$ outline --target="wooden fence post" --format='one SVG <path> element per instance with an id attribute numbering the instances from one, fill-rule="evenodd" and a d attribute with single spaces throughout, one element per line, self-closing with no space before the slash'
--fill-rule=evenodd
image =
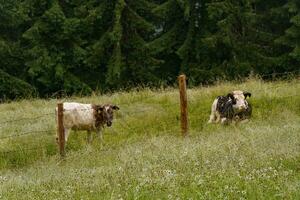
<path id="1" fill-rule="evenodd" d="M 59 138 L 58 136 L 59 141 L 58 146 L 59 144 L 59 150 L 61 157 L 64 157 L 65 155 L 65 134 L 63 124 L 63 103 L 58 103 L 57 105 L 58 111 L 57 115 L 58 119 L 57 122 L 58 134 Z"/>
<path id="2" fill-rule="evenodd" d="M 188 134 L 188 116 L 187 101 L 186 84 L 186 76 L 183 74 L 178 77 L 179 84 L 180 96 L 180 100 L 181 118 L 181 131 L 183 136 L 186 137 Z"/>

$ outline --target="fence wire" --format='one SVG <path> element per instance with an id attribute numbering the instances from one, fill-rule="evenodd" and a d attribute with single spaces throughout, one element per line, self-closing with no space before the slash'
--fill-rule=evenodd
<path id="1" fill-rule="evenodd" d="M 23 132 L 18 134 L 14 134 L 6 136 L 0 137 L 0 140 L 12 138 L 19 137 L 27 135 L 31 135 L 41 133 L 46 133 L 53 132 L 56 130 L 36 130 L 38 131 L 33 131 Z"/>
<path id="2" fill-rule="evenodd" d="M 179 101 L 179 92 L 178 95 L 178 102 L 173 102 L 170 96 L 164 96 L 164 94 L 161 94 L 150 91 L 150 92 L 138 98 L 134 98 L 125 102 L 115 102 L 122 106 L 130 106 L 137 103 L 141 102 L 146 105 L 148 104 L 143 101 L 150 100 L 157 97 L 163 98 L 167 98 L 168 101 L 163 106 L 163 110 L 171 108 L 175 106 L 179 108 L 180 104 Z M 153 108 L 139 110 L 129 111 L 131 112 L 122 111 L 122 107 L 120 113 L 120 118 L 117 118 L 117 123 L 118 121 L 120 127 L 121 127 L 127 131 L 134 132 L 136 131 L 134 125 L 128 122 L 127 119 L 136 117 L 141 119 L 141 115 L 146 114 L 149 112 L 153 112 Z M 174 114 L 174 118 L 170 118 L 170 120 L 166 120 L 162 121 L 157 117 L 154 123 L 160 128 L 165 127 L 159 133 L 166 132 L 170 132 L 171 130 L 167 130 L 167 127 L 173 126 L 180 126 L 179 113 L 179 109 L 175 111 L 178 111 L 178 115 Z M 50 130 L 40 130 L 23 132 L 16 134 L 9 135 L 1 137 L 0 136 L 0 140 L 2 140 L 20 137 L 28 135 L 33 135 L 41 133 L 45 133 L 56 132 L 55 128 Z M 52 113 L 47 113 L 40 115 L 36 117 L 26 118 L 21 118 L 12 120 L 2 121 L 1 120 L 0 125 L 23 121 L 33 121 L 45 117 L 51 116 L 55 116 L 55 112 L 50 112 Z M 45 149 L 45 147 L 35 147 L 31 148 L 24 148 L 16 150 L 4 151 L 0 151 L 0 155 L 6 155 L 10 153 L 24 151 L 28 151 Z M 300 73 L 300 70 L 295 70 L 295 71 L 279 73 L 273 73 L 261 75 L 261 77 L 273 76 L 280 75 L 299 75 L 295 73 Z M 281 85 L 277 86 L 273 86 L 265 88 L 254 90 L 257 91 L 264 91 L 274 89 L 276 90 L 288 86 L 286 85 Z M 290 95 L 280 96 L 276 96 L 276 99 L 287 98 L 299 97 L 300 94 L 292 94 Z M 197 100 L 194 98 L 188 98 L 188 103 L 195 103 Z M 113 126 L 110 131 L 115 133 L 117 132 Z M 147 132 L 147 130 L 144 126 L 142 131 Z M 160 105 L 158 100 L 155 104 Z M 78 109 L 81 110 L 92 110 L 90 109 Z M 154 129 L 156 127 L 151 127 Z M 63 112 L 67 112 L 66 110 Z"/>
<path id="3" fill-rule="evenodd" d="M 45 150 L 45 146 L 41 146 L 37 147 L 27 148 L 22 148 L 14 150 L 10 150 L 0 151 L 0 155 L 5 155 L 13 153 L 28 152 L 28 151 L 41 150 Z"/>
<path id="4" fill-rule="evenodd" d="M 281 75 L 299 75 L 300 71 L 300 70 L 293 70 L 295 71 L 283 72 L 276 72 L 265 74 L 259 75 L 262 77 L 274 76 Z"/>
<path id="5" fill-rule="evenodd" d="M 15 122 L 24 121 L 30 121 L 42 118 L 50 115 L 54 115 L 53 111 L 52 113 L 47 113 L 36 117 L 26 118 L 21 118 L 12 120 L 2 121 L 1 120 L 0 125 L 3 124 Z"/>

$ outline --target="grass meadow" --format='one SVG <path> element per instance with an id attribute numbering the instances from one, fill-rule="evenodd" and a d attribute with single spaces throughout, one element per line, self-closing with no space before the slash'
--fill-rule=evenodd
<path id="1" fill-rule="evenodd" d="M 258 79 L 252 79 L 242 83 L 223 82 L 209 87 L 201 87 L 188 89 L 190 136 L 184 139 L 180 136 L 179 105 L 179 91 L 173 88 L 159 90 L 143 89 L 115 93 L 108 95 L 95 95 L 88 97 L 71 97 L 63 100 L 87 103 L 114 103 L 120 107 L 112 126 L 104 130 L 104 143 L 95 137 L 91 145 L 86 144 L 86 132 L 71 133 L 66 149 L 67 153 L 65 160 L 60 159 L 55 141 L 55 120 L 54 109 L 57 103 L 56 99 L 41 100 L 41 99 L 24 100 L 0 105 L 0 165 L 0 199 L 158 199 L 300 199 L 300 81 L 296 79 L 288 81 L 264 82 Z M 249 100 L 253 107 L 253 116 L 249 123 L 224 126 L 207 123 L 209 117 L 211 104 L 216 96 L 225 94 L 235 89 L 239 89 L 251 92 L 252 96 Z"/>

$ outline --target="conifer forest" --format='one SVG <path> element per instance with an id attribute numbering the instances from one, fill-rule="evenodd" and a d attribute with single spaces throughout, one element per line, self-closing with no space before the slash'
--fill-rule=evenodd
<path id="1" fill-rule="evenodd" d="M 0 99 L 12 99 L 31 96 L 47 97 L 58 91 L 63 91 L 68 94 L 89 94 L 93 91 L 111 91 L 141 86 L 158 87 L 175 85 L 177 76 L 181 73 L 185 73 L 189 79 L 191 85 L 211 84 L 220 79 L 234 80 L 246 77 L 252 74 L 258 75 L 296 71 L 300 68 L 300 1 L 296 0 L 8 0 L 0 0 Z"/>

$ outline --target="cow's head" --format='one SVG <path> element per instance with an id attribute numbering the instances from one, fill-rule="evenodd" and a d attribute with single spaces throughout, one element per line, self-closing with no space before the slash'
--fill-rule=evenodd
<path id="1" fill-rule="evenodd" d="M 238 113 L 246 110 L 248 107 L 249 106 L 247 101 L 246 99 L 247 97 L 251 97 L 251 93 L 247 92 L 245 92 L 237 90 L 238 91 L 234 91 L 228 94 L 227 97 L 229 97 L 232 101 L 233 109 L 235 113 Z"/>
<path id="2" fill-rule="evenodd" d="M 112 124 L 112 123 L 114 116 L 114 110 L 119 110 L 119 107 L 115 105 L 107 104 L 105 105 L 99 105 L 95 106 L 96 110 L 96 125 L 97 127 L 97 123 L 106 123 L 106 124 L 109 128 Z"/>

